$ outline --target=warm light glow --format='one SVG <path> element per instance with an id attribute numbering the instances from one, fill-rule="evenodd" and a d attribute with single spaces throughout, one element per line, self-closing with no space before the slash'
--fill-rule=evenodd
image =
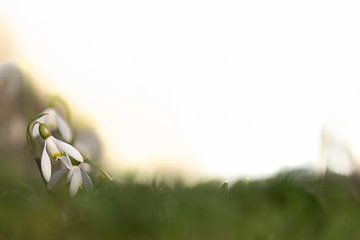
<path id="1" fill-rule="evenodd" d="M 40 0 L 32 1 L 13 0 L 4 2 L 2 10 L 6 13 L 14 33 L 20 53 L 45 74 L 47 79 L 41 79 L 48 89 L 61 94 L 84 113 L 91 114 L 102 133 L 109 154 L 119 168 L 132 166 L 155 159 L 162 161 L 176 160 L 180 166 L 196 171 L 200 169 L 208 175 L 217 175 L 229 178 L 241 175 L 257 176 L 272 173 L 283 167 L 318 163 L 320 134 L 323 124 L 337 117 L 346 124 L 346 137 L 360 154 L 360 70 L 360 33 L 358 29 L 360 7 L 356 1 L 227 1 L 51 1 Z"/>

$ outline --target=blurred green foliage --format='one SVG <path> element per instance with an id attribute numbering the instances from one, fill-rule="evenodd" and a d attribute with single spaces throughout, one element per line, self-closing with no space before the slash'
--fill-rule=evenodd
<path id="1" fill-rule="evenodd" d="M 185 185 L 179 180 L 170 187 L 165 183 L 154 183 L 142 184 L 134 182 L 131 178 L 118 178 L 117 182 L 111 183 L 99 180 L 95 181 L 95 190 L 89 193 L 82 191 L 74 198 L 69 197 L 68 189 L 62 183 L 52 192 L 47 192 L 35 167 L 27 169 L 34 174 L 23 174 L 16 166 L 16 159 L 12 159 L 0 157 L 0 239 L 246 239 L 250 240 L 263 239 L 360 239 L 359 223 L 360 215 L 360 180 L 358 176 L 345 177 L 329 173 L 321 178 L 305 170 L 300 170 L 285 172 L 268 179 L 250 181 L 241 180 L 230 184 L 219 181 L 211 181 L 199 183 L 191 187 Z"/>

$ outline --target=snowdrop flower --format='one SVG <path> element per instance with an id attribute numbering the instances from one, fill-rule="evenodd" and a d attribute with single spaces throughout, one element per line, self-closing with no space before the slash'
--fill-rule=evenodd
<path id="1" fill-rule="evenodd" d="M 89 168 L 86 163 L 81 163 L 78 165 L 74 165 L 76 166 L 71 165 L 70 167 L 64 165 L 61 169 L 54 173 L 49 182 L 47 186 L 48 190 L 51 190 L 66 172 L 69 171 L 68 174 L 67 178 L 70 183 L 70 194 L 72 197 L 75 196 L 79 189 L 82 184 L 84 186 L 86 190 L 91 190 L 93 186 L 91 179 L 87 173 L 87 172 Z"/>
<path id="2" fill-rule="evenodd" d="M 44 124 L 51 130 L 53 130 L 58 129 L 61 135 L 65 141 L 70 142 L 72 138 L 72 134 L 71 129 L 67 122 L 62 118 L 56 110 L 52 108 L 48 108 L 43 112 L 48 113 L 37 120 L 40 123 Z M 32 132 L 33 137 L 37 137 L 39 134 L 39 125 L 35 125 Z"/>
<path id="3" fill-rule="evenodd" d="M 82 156 L 78 150 L 69 144 L 59 140 L 52 136 L 50 131 L 44 124 L 40 123 L 36 123 L 34 126 L 34 129 L 37 124 L 38 133 L 44 141 L 44 145 L 41 158 L 41 168 L 42 174 L 45 180 L 49 182 L 51 175 L 51 163 L 50 158 L 55 162 L 59 160 L 69 169 L 71 169 L 72 165 L 70 157 L 75 160 L 79 162 L 83 162 L 84 161 Z"/>

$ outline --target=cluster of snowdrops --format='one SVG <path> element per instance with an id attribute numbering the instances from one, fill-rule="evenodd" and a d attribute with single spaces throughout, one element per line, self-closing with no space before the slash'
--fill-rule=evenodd
<path id="1" fill-rule="evenodd" d="M 69 183 L 70 193 L 71 196 L 75 196 L 80 189 L 83 188 L 89 191 L 93 188 L 93 183 L 88 173 L 92 166 L 91 161 L 85 158 L 71 143 L 73 139 L 73 132 L 68 123 L 59 113 L 55 108 L 47 108 L 47 109 L 32 119 L 28 125 L 27 134 L 27 140 L 29 145 L 35 156 L 35 159 L 48 190 L 53 189 L 62 177 L 67 174 L 67 182 Z M 40 152 L 36 158 L 36 146 L 40 144 Z"/>

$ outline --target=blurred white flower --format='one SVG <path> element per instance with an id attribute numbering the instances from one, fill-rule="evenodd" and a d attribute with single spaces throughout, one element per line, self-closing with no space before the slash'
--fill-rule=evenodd
<path id="1" fill-rule="evenodd" d="M 72 167 L 70 157 L 79 162 L 83 162 L 84 161 L 82 156 L 78 150 L 69 144 L 65 142 L 59 140 L 52 136 L 50 131 L 44 124 L 40 123 L 36 123 L 33 127 L 37 126 L 38 133 L 44 141 L 44 145 L 41 158 L 41 170 L 45 180 L 49 182 L 51 175 L 51 163 L 50 158 L 55 162 L 59 160 L 69 169 L 73 168 Z"/>
<path id="2" fill-rule="evenodd" d="M 95 159 L 100 162 L 102 154 L 102 150 L 101 141 L 96 133 L 93 129 L 86 127 L 81 127 L 83 128 L 78 128 L 76 132 L 77 133 L 75 141 L 73 144 L 81 153 L 91 159 Z"/>
<path id="3" fill-rule="evenodd" d="M 41 123 L 46 125 L 50 130 L 54 130 L 58 129 L 61 135 L 65 141 L 70 142 L 72 138 L 72 133 L 71 129 L 69 125 L 60 115 L 56 110 L 52 108 L 49 108 L 44 111 L 44 113 L 48 113 L 47 114 L 39 118 L 37 121 Z M 39 135 L 39 131 L 38 129 L 39 125 L 35 125 L 32 132 L 33 137 L 37 137 Z"/>
<path id="4" fill-rule="evenodd" d="M 48 190 L 51 190 L 66 172 L 69 171 L 68 174 L 67 178 L 70 183 L 70 194 L 71 196 L 75 196 L 82 184 L 84 186 L 86 190 L 91 190 L 93 186 L 92 181 L 87 172 L 89 168 L 86 163 L 81 163 L 78 165 L 71 165 L 71 167 L 70 168 L 64 164 L 64 166 L 59 170 L 54 173 L 49 182 L 47 186 Z"/>

